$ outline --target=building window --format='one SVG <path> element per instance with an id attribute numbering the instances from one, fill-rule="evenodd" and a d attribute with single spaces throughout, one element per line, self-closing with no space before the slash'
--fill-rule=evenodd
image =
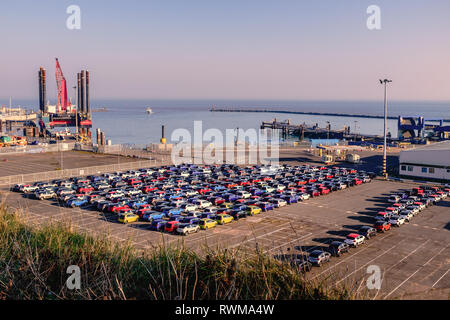
<path id="1" fill-rule="evenodd" d="M 402 165 L 401 168 L 402 171 L 406 171 L 406 166 L 404 165 Z"/>
<path id="2" fill-rule="evenodd" d="M 430 174 L 434 174 L 435 173 L 435 169 L 433 168 L 429 168 L 429 172 Z"/>
<path id="3" fill-rule="evenodd" d="M 413 170 L 413 166 L 408 166 L 408 171 L 412 172 Z"/>
<path id="4" fill-rule="evenodd" d="M 423 172 L 421 173 L 427 173 L 427 168 L 426 167 L 422 167 L 421 171 Z"/>

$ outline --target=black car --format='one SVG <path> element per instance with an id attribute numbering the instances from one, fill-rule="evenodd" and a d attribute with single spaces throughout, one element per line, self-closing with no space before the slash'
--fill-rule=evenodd
<path id="1" fill-rule="evenodd" d="M 248 212 L 243 210 L 234 209 L 228 214 L 230 215 L 236 220 L 238 220 L 242 218 L 246 218 L 248 214 Z"/>
<path id="2" fill-rule="evenodd" d="M 363 226 L 358 230 L 358 234 L 365 236 L 368 240 L 369 239 L 372 237 L 377 235 L 377 230 L 374 228 L 370 226 Z"/>
<path id="3" fill-rule="evenodd" d="M 340 256 L 344 253 L 349 251 L 349 245 L 346 243 L 339 241 L 332 241 L 329 246 L 328 248 L 328 252 L 329 252 L 334 256 Z"/>

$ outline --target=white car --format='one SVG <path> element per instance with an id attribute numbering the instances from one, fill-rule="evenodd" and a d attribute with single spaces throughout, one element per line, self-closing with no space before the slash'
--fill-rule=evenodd
<path id="1" fill-rule="evenodd" d="M 204 209 L 202 208 L 206 208 L 213 205 L 212 204 L 212 203 L 206 200 L 199 200 L 194 204 L 197 204 L 200 208 Z"/>
<path id="2" fill-rule="evenodd" d="M 349 246 L 356 247 L 364 243 L 365 242 L 365 238 L 363 235 L 355 234 L 357 233 L 352 233 L 348 235 L 347 236 L 344 242 L 348 244 Z"/>
<path id="3" fill-rule="evenodd" d="M 133 189 L 126 191 L 126 192 L 128 196 L 131 196 L 141 194 L 142 194 L 142 191 L 137 189 Z"/>
<path id="4" fill-rule="evenodd" d="M 240 191 L 236 193 L 242 198 L 245 199 L 247 199 L 251 197 L 251 193 L 250 193 L 246 191 Z"/>
<path id="5" fill-rule="evenodd" d="M 198 191 L 190 190 L 186 192 L 186 196 L 193 196 L 199 194 Z"/>
<path id="6" fill-rule="evenodd" d="M 124 196 L 124 193 L 120 192 L 113 192 L 115 193 L 111 193 L 107 195 L 106 196 L 107 199 L 112 199 L 119 198 Z"/>
<path id="7" fill-rule="evenodd" d="M 39 189 L 37 186 L 26 186 L 24 187 L 23 188 L 23 192 L 26 193 L 32 193 Z"/>
<path id="8" fill-rule="evenodd" d="M 266 186 L 264 189 L 265 192 L 270 193 L 274 192 L 276 190 L 272 187 Z"/>
<path id="9" fill-rule="evenodd" d="M 48 190 L 46 190 L 39 192 L 38 190 L 35 194 L 35 197 L 40 200 L 49 199 L 54 198 L 56 194 L 52 191 Z"/>
<path id="10" fill-rule="evenodd" d="M 404 219 L 406 220 L 404 221 L 410 222 L 411 220 L 414 216 L 414 214 L 409 210 L 402 210 L 400 213 L 400 217 Z"/>
<path id="11" fill-rule="evenodd" d="M 413 215 L 417 215 L 421 210 L 420 207 L 412 206 L 408 206 L 407 205 L 406 210 L 411 212 Z"/>
<path id="12" fill-rule="evenodd" d="M 392 226 L 396 226 L 399 227 L 399 226 L 404 224 L 405 222 L 405 218 L 404 218 L 400 216 L 391 216 L 390 220 L 389 218 L 389 222 Z"/>
<path id="13" fill-rule="evenodd" d="M 306 193 L 303 193 L 299 195 L 299 199 L 303 200 L 307 200 L 310 199 L 311 196 L 310 195 Z"/>
<path id="14" fill-rule="evenodd" d="M 402 199 L 397 195 L 391 195 L 388 200 L 388 202 L 392 203 L 396 203 L 400 201 Z"/>
<path id="15" fill-rule="evenodd" d="M 192 212 L 196 211 L 198 207 L 196 206 L 198 205 L 192 204 L 184 204 L 186 205 L 182 205 L 181 208 L 186 212 Z"/>
<path id="16" fill-rule="evenodd" d="M 279 208 L 287 205 L 287 202 L 285 200 L 279 199 L 274 199 L 270 201 L 270 202 L 274 204 L 275 207 Z"/>

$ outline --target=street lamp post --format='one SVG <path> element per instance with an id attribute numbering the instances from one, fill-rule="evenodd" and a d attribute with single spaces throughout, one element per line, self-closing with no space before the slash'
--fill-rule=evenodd
<path id="1" fill-rule="evenodd" d="M 77 86 L 75 86 L 73 87 L 75 95 L 74 93 L 74 95 L 76 103 L 76 111 L 75 115 L 76 121 L 76 130 L 75 134 L 76 140 L 76 144 L 78 141 L 78 101 L 77 90 Z"/>
<path id="2" fill-rule="evenodd" d="M 330 121 L 327 121 L 327 140 L 329 140 L 330 130 Z"/>
<path id="3" fill-rule="evenodd" d="M 380 79 L 380 84 L 384 85 L 384 138 L 383 159 L 383 176 L 386 180 L 388 178 L 386 161 L 387 161 L 386 157 L 387 141 L 387 84 L 392 82 L 392 80 L 385 79 L 383 80 Z"/>

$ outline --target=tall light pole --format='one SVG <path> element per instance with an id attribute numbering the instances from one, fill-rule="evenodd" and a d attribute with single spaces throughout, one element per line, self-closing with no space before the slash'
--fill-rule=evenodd
<path id="1" fill-rule="evenodd" d="M 330 130 L 330 121 L 327 121 L 327 140 L 329 140 Z"/>
<path id="2" fill-rule="evenodd" d="M 76 130 L 75 134 L 76 140 L 76 144 L 78 141 L 78 101 L 77 90 L 77 86 L 75 86 L 73 87 L 74 91 L 74 95 L 76 103 L 76 111 L 75 115 L 76 121 Z"/>
<path id="3" fill-rule="evenodd" d="M 383 80 L 380 79 L 380 84 L 384 85 L 384 138 L 383 159 L 383 176 L 386 180 L 388 178 L 386 161 L 387 161 L 386 157 L 387 141 L 387 84 L 392 82 L 392 80 L 385 79 Z"/>

